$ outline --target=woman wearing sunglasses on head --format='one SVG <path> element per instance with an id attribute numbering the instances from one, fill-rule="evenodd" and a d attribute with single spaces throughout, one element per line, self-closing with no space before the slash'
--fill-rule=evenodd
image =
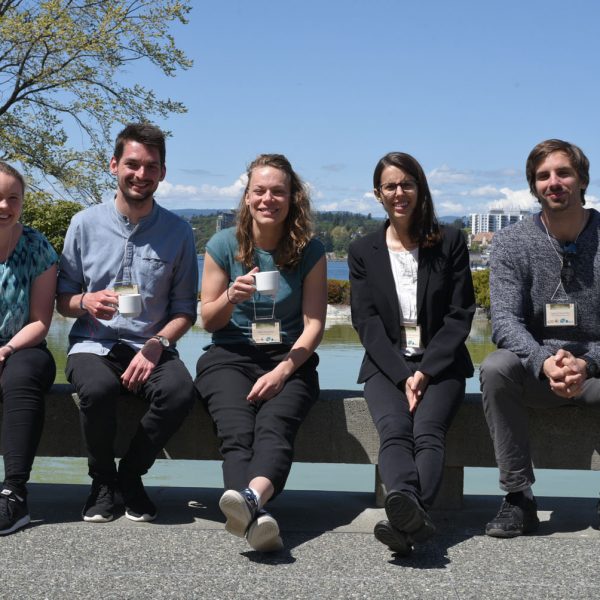
<path id="1" fill-rule="evenodd" d="M 423 542 L 436 531 L 428 513 L 441 483 L 444 463 L 445 436 L 450 423 L 464 395 L 465 379 L 473 374 L 473 366 L 465 344 L 476 309 L 467 248 L 462 231 L 438 225 L 427 180 L 420 164 L 409 154 L 394 152 L 386 155 L 377 164 L 373 175 L 374 194 L 388 215 L 381 229 L 352 243 L 349 250 L 352 320 L 366 351 L 357 381 L 364 382 L 365 397 L 380 437 L 379 470 L 387 491 L 385 505 L 387 519 L 377 523 L 374 530 L 375 537 L 399 555 L 408 555 L 415 543 Z"/>

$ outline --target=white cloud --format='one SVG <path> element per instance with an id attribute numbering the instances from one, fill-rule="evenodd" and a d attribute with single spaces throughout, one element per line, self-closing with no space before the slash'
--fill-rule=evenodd
<path id="1" fill-rule="evenodd" d="M 166 180 L 159 185 L 156 196 L 160 204 L 168 208 L 232 208 L 236 206 L 245 188 L 247 178 L 244 173 L 230 185 L 220 186 L 205 184 L 198 186 L 173 183 Z"/>
<path id="2" fill-rule="evenodd" d="M 483 197 L 496 196 L 499 192 L 498 188 L 491 185 L 486 185 L 467 191 L 461 192 L 461 195 L 465 196 L 478 197 Z"/>
<path id="3" fill-rule="evenodd" d="M 449 201 L 444 201 L 442 202 L 436 203 L 436 211 L 440 216 L 449 215 L 454 215 L 461 216 L 465 213 L 465 208 L 463 204 Z"/>
<path id="4" fill-rule="evenodd" d="M 490 202 L 488 207 L 491 209 L 520 210 L 534 210 L 537 202 L 530 193 L 529 189 L 514 190 L 504 187 L 497 191 L 503 196 Z"/>
<path id="5" fill-rule="evenodd" d="M 348 198 L 340 200 L 315 204 L 315 209 L 321 211 L 344 211 L 356 213 L 374 213 L 380 206 L 375 200 L 372 194 L 366 194 L 361 198 Z"/>
<path id="6" fill-rule="evenodd" d="M 433 169 L 427 176 L 428 182 L 431 184 L 442 185 L 447 184 L 468 183 L 473 181 L 473 177 L 471 173 L 463 171 L 454 170 L 447 165 L 443 165 Z"/>

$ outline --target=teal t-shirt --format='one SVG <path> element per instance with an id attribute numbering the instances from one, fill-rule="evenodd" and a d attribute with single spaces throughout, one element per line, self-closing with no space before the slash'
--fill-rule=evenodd
<path id="1" fill-rule="evenodd" d="M 302 297 L 302 287 L 304 279 L 325 252 L 322 242 L 312 238 L 305 249 L 299 264 L 292 270 L 280 270 L 280 286 L 275 299 L 274 318 L 281 321 L 282 343 L 292 345 L 303 332 Z M 257 318 L 271 317 L 273 309 L 273 299 L 256 293 L 253 299 L 235 305 L 230 322 L 223 328 L 213 333 L 212 340 L 214 344 L 251 343 L 251 325 L 255 318 L 255 309 Z M 237 261 L 238 246 L 234 227 L 220 231 L 214 235 L 207 244 L 206 251 L 221 268 L 228 274 L 230 283 L 250 270 Z M 269 271 L 278 270 L 273 252 L 255 249 L 255 262 L 261 271 Z"/>
<path id="2" fill-rule="evenodd" d="M 23 226 L 23 231 L 13 252 L 4 263 L 0 263 L 0 344 L 5 344 L 29 322 L 29 305 L 32 283 L 41 274 L 58 261 L 58 256 L 46 238 L 39 231 L 27 226 Z"/>

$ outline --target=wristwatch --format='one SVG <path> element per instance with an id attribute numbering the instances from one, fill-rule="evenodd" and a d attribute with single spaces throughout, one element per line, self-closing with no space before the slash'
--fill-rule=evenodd
<path id="1" fill-rule="evenodd" d="M 168 338 L 164 336 L 159 335 L 155 335 L 150 337 L 150 339 L 154 339 L 158 340 L 161 345 L 165 348 L 167 348 L 170 346 L 170 342 Z"/>
<path id="2" fill-rule="evenodd" d="M 595 378 L 599 376 L 599 372 L 600 370 L 596 362 L 590 357 L 585 355 L 580 357 L 586 362 L 586 378 Z"/>

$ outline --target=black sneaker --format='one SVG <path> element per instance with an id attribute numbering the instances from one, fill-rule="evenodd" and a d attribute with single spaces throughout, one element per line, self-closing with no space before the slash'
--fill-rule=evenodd
<path id="1" fill-rule="evenodd" d="M 0 493 L 0 535 L 6 535 L 14 532 L 30 523 L 30 517 L 25 497 L 20 496 L 12 490 L 5 488 Z"/>
<path id="2" fill-rule="evenodd" d="M 143 485 L 141 476 L 127 473 L 119 470 L 118 480 L 121 493 L 125 507 L 125 516 L 132 521 L 141 522 L 150 522 L 157 518 L 157 509 L 155 505 L 148 496 Z"/>
<path id="3" fill-rule="evenodd" d="M 258 502 L 256 496 L 250 489 L 246 488 L 240 492 L 233 490 L 226 490 L 219 501 L 219 507 L 227 519 L 225 526 L 227 531 L 239 537 L 244 537 L 248 528 L 255 518 L 258 512 Z"/>
<path id="4" fill-rule="evenodd" d="M 521 492 L 506 494 L 499 511 L 493 520 L 486 524 L 485 534 L 492 537 L 506 538 L 510 538 L 533 532 L 537 530 L 539 526 L 539 520 L 537 516 L 537 504 L 535 499 L 529 499 Z"/>
<path id="5" fill-rule="evenodd" d="M 398 530 L 387 520 L 382 520 L 377 523 L 374 528 L 374 535 L 377 540 L 386 545 L 396 554 L 404 557 L 409 555 L 413 549 L 406 533 Z"/>
<path id="6" fill-rule="evenodd" d="M 115 486 L 113 482 L 103 482 L 94 478 L 88 498 L 84 506 L 82 513 L 83 520 L 87 522 L 102 523 L 108 522 L 112 520 L 114 515 L 114 500 Z"/>
<path id="7" fill-rule="evenodd" d="M 404 492 L 396 491 L 392 491 L 387 496 L 385 502 L 385 510 L 389 521 L 393 526 L 396 529 L 407 534 L 412 542 L 423 542 L 428 539 L 435 533 L 436 529 L 428 514 L 420 505 L 416 499 Z"/>

